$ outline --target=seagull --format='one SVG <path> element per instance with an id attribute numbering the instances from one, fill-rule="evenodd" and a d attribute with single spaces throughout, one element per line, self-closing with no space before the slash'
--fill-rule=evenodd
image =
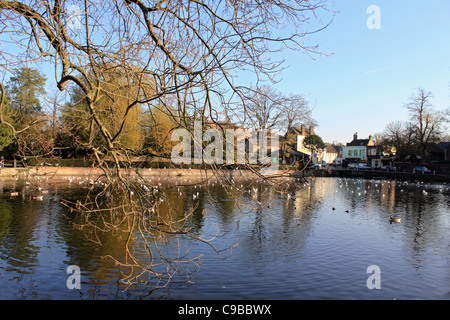
<path id="1" fill-rule="evenodd" d="M 396 223 L 401 223 L 401 218 L 399 217 L 394 217 L 390 216 L 389 222 L 391 223 L 389 224 Z"/>

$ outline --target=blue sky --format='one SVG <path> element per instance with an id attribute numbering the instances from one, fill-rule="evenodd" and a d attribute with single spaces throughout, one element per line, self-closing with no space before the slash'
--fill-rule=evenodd
<path id="1" fill-rule="evenodd" d="M 296 51 L 287 51 L 283 52 L 287 67 L 280 76 L 281 80 L 275 87 L 281 92 L 307 95 L 311 105 L 316 105 L 312 115 L 320 125 L 315 131 L 327 142 L 349 142 L 356 131 L 361 139 L 383 131 L 386 125 L 392 121 L 409 119 L 404 105 L 419 86 L 432 92 L 434 96 L 432 102 L 437 109 L 450 108 L 450 0 L 335 0 L 330 9 L 338 12 L 332 24 L 326 29 L 309 37 L 305 44 L 312 45 L 318 44 L 321 51 L 332 55 L 311 57 Z M 371 15 L 366 9 L 371 5 L 377 5 L 380 9 L 381 28 L 372 30 L 367 27 L 366 22 Z M 53 69 L 48 69 L 48 92 L 54 86 Z"/>
<path id="2" fill-rule="evenodd" d="M 331 9 L 338 11 L 333 23 L 324 31 L 310 36 L 308 44 L 318 44 L 322 51 L 334 54 L 330 56 L 316 56 L 314 61 L 309 56 L 296 52 L 288 52 L 284 54 L 288 67 L 281 75 L 281 81 L 275 86 L 282 92 L 307 95 L 311 105 L 316 105 L 312 116 L 320 122 L 316 132 L 327 142 L 337 141 L 345 143 L 351 141 L 354 131 L 362 138 L 383 131 L 386 125 L 392 121 L 408 119 L 408 114 L 403 105 L 416 88 L 421 87 L 433 93 L 434 97 L 432 102 L 436 109 L 444 109 L 450 106 L 450 0 L 409 1 L 399 0 L 336 0 Z M 366 9 L 371 5 L 377 5 L 380 9 L 381 29 L 369 29 L 365 23 L 371 15 Z"/>

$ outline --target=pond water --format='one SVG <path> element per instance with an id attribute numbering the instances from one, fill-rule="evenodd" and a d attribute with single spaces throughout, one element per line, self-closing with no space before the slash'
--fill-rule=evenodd
<path id="1" fill-rule="evenodd" d="M 288 299 L 450 299 L 450 185 L 375 179 L 318 178 L 307 183 L 299 182 L 295 191 L 281 194 L 264 185 L 246 187 L 237 183 L 234 194 L 225 193 L 221 183 L 186 187 L 171 189 L 175 196 L 167 199 L 181 215 L 193 204 L 197 205 L 191 220 L 195 233 L 219 235 L 211 242 L 216 249 L 230 248 L 218 254 L 207 243 L 193 240 L 185 242 L 189 247 L 188 257 L 200 257 L 201 266 L 193 280 L 187 283 L 176 278 L 166 286 L 157 289 L 148 283 L 141 283 L 127 287 L 121 281 L 123 268 L 104 256 L 109 255 L 120 257 L 123 253 L 123 239 L 110 234 L 99 244 L 89 240 L 85 231 L 72 227 L 70 210 L 60 203 L 62 199 L 75 199 L 85 192 L 76 181 L 47 181 L 43 187 L 48 191 L 41 202 L 32 198 L 31 192 L 11 197 L 11 191 L 28 189 L 24 181 L 0 181 L 0 294 L 0 299 Z M 78 266 L 81 273 L 80 288 L 69 289 L 67 282 L 71 275 L 66 268 L 72 265 Z M 389 223 L 390 216 L 401 218 L 401 223 Z M 377 288 L 370 289 L 368 283 L 377 284 Z M 167 246 L 173 247 L 168 237 Z"/>

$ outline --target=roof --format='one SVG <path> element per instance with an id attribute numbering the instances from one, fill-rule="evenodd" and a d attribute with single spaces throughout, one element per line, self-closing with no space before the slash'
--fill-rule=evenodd
<path id="1" fill-rule="evenodd" d="M 233 129 L 237 128 L 237 125 L 233 123 L 224 121 L 222 122 L 216 121 L 218 122 L 216 122 L 212 120 L 208 120 L 207 122 L 206 120 L 206 126 L 207 126 L 213 129 L 222 128 L 222 129 L 231 128 Z"/>
<path id="2" fill-rule="evenodd" d="M 375 145 L 372 139 L 372 138 L 371 134 L 368 139 L 358 139 L 357 137 L 357 133 L 355 133 L 352 141 L 346 144 L 346 146 L 375 146 Z"/>
<path id="3" fill-rule="evenodd" d="M 351 141 L 352 142 L 346 144 L 346 146 L 367 146 L 367 145 L 369 141 L 369 139 L 358 139 Z"/>
<path id="4" fill-rule="evenodd" d="M 443 150 L 450 146 L 450 142 L 441 142 L 437 144 L 438 147 Z"/>
<path id="5" fill-rule="evenodd" d="M 444 152 L 443 149 L 441 149 L 438 145 L 434 143 L 430 143 L 427 147 L 428 152 L 437 153 L 442 153 Z"/>
<path id="6" fill-rule="evenodd" d="M 303 152 L 292 149 L 290 149 L 286 151 L 288 154 L 293 155 L 304 156 L 308 156 L 309 158 L 310 154 L 304 153 Z"/>
<path id="7" fill-rule="evenodd" d="M 334 145 L 333 146 L 333 147 L 336 151 L 338 153 L 342 151 L 342 146 Z"/>
<path id="8" fill-rule="evenodd" d="M 311 126 L 308 128 L 307 129 L 305 125 L 301 125 L 301 127 L 292 127 L 288 130 L 291 132 L 297 135 L 305 136 L 310 135 L 314 135 L 315 133 L 313 127 Z"/>
<path id="9" fill-rule="evenodd" d="M 326 146 L 325 150 L 327 154 L 328 153 L 334 153 L 338 154 L 338 151 L 334 148 L 336 147 L 330 146 Z"/>

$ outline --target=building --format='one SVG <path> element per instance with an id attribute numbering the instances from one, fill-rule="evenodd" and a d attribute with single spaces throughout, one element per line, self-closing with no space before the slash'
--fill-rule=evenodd
<path id="1" fill-rule="evenodd" d="M 348 162 L 366 163 L 370 165 L 372 164 L 372 160 L 379 158 L 379 153 L 377 147 L 376 147 L 371 135 L 370 134 L 368 139 L 358 139 L 357 132 L 353 136 L 353 140 L 342 147 L 342 158 Z"/>
<path id="2" fill-rule="evenodd" d="M 339 153 L 334 146 L 329 145 L 324 149 L 322 154 L 321 161 L 326 163 L 329 164 L 333 163 L 334 160 L 339 157 Z"/>
<path id="3" fill-rule="evenodd" d="M 331 164 L 338 156 L 339 155 L 337 150 L 332 146 L 327 146 L 323 149 L 313 153 L 311 160 L 311 163 L 314 164 L 319 163 L 324 165 L 327 164 Z"/>
<path id="4" fill-rule="evenodd" d="M 314 135 L 315 133 L 312 126 L 308 127 L 307 129 L 305 125 L 301 125 L 301 127 L 300 128 L 294 127 L 290 129 L 291 133 L 295 134 L 296 136 L 296 151 L 309 155 L 312 152 L 303 145 L 303 141 L 305 137 L 310 135 Z"/>
<path id="5" fill-rule="evenodd" d="M 435 162 L 441 162 L 445 160 L 445 149 L 439 147 L 439 145 L 434 143 L 429 143 L 426 148 L 427 155 L 426 160 L 426 162 L 430 163 Z"/>
<path id="6" fill-rule="evenodd" d="M 301 127 L 291 127 L 286 134 L 284 142 L 285 144 L 285 158 L 283 161 L 287 163 L 292 163 L 299 162 L 305 164 L 310 162 L 311 155 L 311 151 L 303 146 L 303 141 L 306 136 L 315 134 L 313 127 L 311 125 L 308 129 L 305 125 L 301 125 Z"/>
<path id="7" fill-rule="evenodd" d="M 450 159 L 450 142 L 441 142 L 436 145 L 443 151 L 443 160 L 445 161 L 449 161 Z"/>

